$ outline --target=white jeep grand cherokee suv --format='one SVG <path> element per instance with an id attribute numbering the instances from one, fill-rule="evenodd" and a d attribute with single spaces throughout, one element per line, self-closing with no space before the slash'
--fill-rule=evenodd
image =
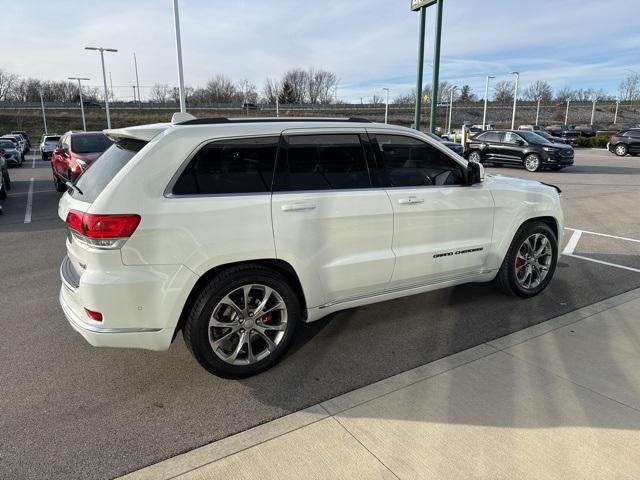
<path id="1" fill-rule="evenodd" d="M 280 357 L 291 342 L 298 322 L 312 322 L 336 311 L 469 282 L 495 281 L 504 291 L 524 298 L 538 294 L 549 284 L 555 270 L 563 221 L 558 188 L 537 182 L 498 176 L 484 177 L 482 165 L 465 161 L 445 146 L 414 130 L 355 119 L 196 119 L 187 114 L 175 114 L 171 124 L 156 124 L 105 131 L 115 142 L 60 200 L 59 215 L 68 224 L 67 255 L 62 262 L 60 302 L 68 321 L 91 345 L 166 350 L 181 329 L 187 346 L 204 369 L 222 376 L 244 376 L 266 369 Z"/>

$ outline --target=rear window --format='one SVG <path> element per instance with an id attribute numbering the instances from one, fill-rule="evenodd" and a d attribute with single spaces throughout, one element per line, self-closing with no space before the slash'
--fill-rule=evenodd
<path id="1" fill-rule="evenodd" d="M 58 142 L 60 138 L 60 136 L 50 136 L 45 138 L 45 143 L 56 142 Z"/>
<path id="2" fill-rule="evenodd" d="M 71 137 L 71 148 L 74 153 L 90 153 L 103 152 L 111 146 L 112 142 L 106 135 L 99 133 L 98 134 L 76 135 Z"/>
<path id="3" fill-rule="evenodd" d="M 131 158 L 148 143 L 143 141 L 130 139 L 123 139 L 109 147 L 96 161 L 94 161 L 82 176 L 76 182 L 77 187 L 84 193 L 81 194 L 70 189 L 70 194 L 82 201 L 93 203 L 98 196 L 110 182 L 113 178 L 131 159 Z"/>

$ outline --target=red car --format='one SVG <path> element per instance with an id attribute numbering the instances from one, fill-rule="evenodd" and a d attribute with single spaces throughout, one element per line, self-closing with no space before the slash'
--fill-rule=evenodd
<path id="1" fill-rule="evenodd" d="M 75 182 L 90 165 L 94 161 L 113 143 L 106 135 L 100 132 L 75 132 L 71 131 L 64 134 L 60 139 L 55 149 L 52 154 L 51 159 L 53 178 L 57 191 L 62 192 L 67 191 L 66 182 Z"/>

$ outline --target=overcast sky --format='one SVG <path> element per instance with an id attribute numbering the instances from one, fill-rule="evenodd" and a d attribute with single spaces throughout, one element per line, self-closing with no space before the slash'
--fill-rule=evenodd
<path id="1" fill-rule="evenodd" d="M 185 84 L 202 87 L 209 78 L 221 72 L 233 79 L 249 78 L 261 89 L 265 77 L 277 77 L 291 67 L 316 67 L 334 71 L 340 79 L 338 97 L 349 102 L 382 94 L 382 87 L 389 86 L 393 96 L 411 91 L 415 84 L 419 14 L 409 11 L 409 0 L 253 0 L 180 0 Z M 537 79 L 547 79 L 556 90 L 566 85 L 575 88 L 602 88 L 615 95 L 622 78 L 632 69 L 640 72 L 640 0 L 617 0 L 614 6 L 600 0 L 444 0 L 441 79 L 458 85 L 471 84 L 473 91 L 483 97 L 485 75 L 496 75 L 496 80 L 513 78 L 507 72 L 520 70 L 522 87 Z M 2 3 L 5 32 L 0 68 L 24 76 L 60 80 L 70 76 L 88 76 L 92 85 L 102 85 L 98 52 L 84 51 L 83 46 L 101 46 L 119 49 L 118 53 L 106 55 L 107 70 L 112 72 L 115 97 L 130 100 L 134 83 L 133 52 L 137 54 L 143 96 L 155 82 L 177 85 L 172 0 L 12 0 Z M 427 13 L 427 32 L 425 80 L 429 81 L 433 46 L 434 7 Z"/>

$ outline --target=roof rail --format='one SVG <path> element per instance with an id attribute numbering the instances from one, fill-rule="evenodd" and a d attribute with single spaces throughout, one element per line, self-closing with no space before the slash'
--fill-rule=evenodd
<path id="1" fill-rule="evenodd" d="M 343 122 L 366 123 L 372 123 L 370 120 L 356 117 L 343 118 L 333 117 L 324 118 L 318 117 L 252 117 L 238 118 L 215 117 L 211 118 L 198 118 L 177 123 L 177 125 L 192 125 L 215 124 L 244 123 L 261 123 L 284 122 Z"/>

